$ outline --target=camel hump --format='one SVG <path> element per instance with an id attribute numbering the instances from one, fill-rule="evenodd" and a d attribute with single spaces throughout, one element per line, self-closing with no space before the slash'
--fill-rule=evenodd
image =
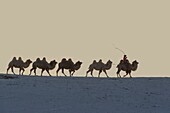
<path id="1" fill-rule="evenodd" d="M 20 63 L 24 63 L 24 62 L 21 57 L 19 57 L 17 62 Z"/>
<path id="2" fill-rule="evenodd" d="M 63 62 L 67 61 L 66 60 L 66 58 L 64 58 L 60 61 Z"/>
<path id="3" fill-rule="evenodd" d="M 68 61 L 69 63 L 74 64 L 71 58 L 69 58 Z"/>
<path id="4" fill-rule="evenodd" d="M 45 57 L 43 57 L 42 62 L 47 63 L 48 63 Z"/>
<path id="5" fill-rule="evenodd" d="M 17 60 L 16 57 L 13 57 L 12 61 L 16 61 Z"/>
<path id="6" fill-rule="evenodd" d="M 103 61 L 102 60 L 101 58 L 98 63 L 100 65 L 104 65 Z"/>
<path id="7" fill-rule="evenodd" d="M 22 58 L 20 57 L 19 56 L 18 60 L 22 61 Z"/>
<path id="8" fill-rule="evenodd" d="M 102 59 L 100 59 L 99 62 L 102 62 Z"/>
<path id="9" fill-rule="evenodd" d="M 68 61 L 72 62 L 72 59 L 70 58 L 69 57 Z"/>
<path id="10" fill-rule="evenodd" d="M 46 61 L 46 58 L 44 56 L 42 60 L 45 61 Z"/>
<path id="11" fill-rule="evenodd" d="M 97 63 L 97 61 L 95 60 L 93 60 L 93 64 Z"/>
<path id="12" fill-rule="evenodd" d="M 36 61 L 40 61 L 40 58 L 37 58 Z"/>

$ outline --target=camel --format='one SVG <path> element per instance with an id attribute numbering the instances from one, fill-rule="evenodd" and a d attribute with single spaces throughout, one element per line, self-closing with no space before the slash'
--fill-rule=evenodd
<path id="1" fill-rule="evenodd" d="M 106 64 L 103 63 L 102 60 L 98 60 L 100 61 L 98 62 L 97 63 L 95 59 L 93 62 L 89 67 L 87 72 L 86 73 L 86 78 L 89 72 L 91 72 L 91 74 L 92 78 L 93 76 L 93 70 L 95 70 L 99 71 L 98 77 L 100 77 L 101 72 L 103 71 L 107 77 L 109 77 L 106 71 L 107 70 L 109 70 L 112 66 L 112 61 L 108 60 Z"/>
<path id="2" fill-rule="evenodd" d="M 64 57 L 61 62 L 58 64 L 58 68 L 56 72 L 57 77 L 58 76 L 58 72 L 59 72 L 61 68 L 63 74 L 66 76 L 68 76 L 64 73 L 64 69 L 65 69 L 69 70 L 70 76 L 70 77 L 74 75 L 72 74 L 74 74 L 76 70 L 80 69 L 82 62 L 78 61 L 74 64 L 72 60 L 70 59 L 66 60 Z"/>
<path id="3" fill-rule="evenodd" d="M 30 59 L 26 60 L 26 62 L 23 62 L 23 61 L 20 56 L 18 60 L 17 61 L 16 57 L 13 57 L 12 61 L 10 61 L 9 65 L 8 63 L 7 73 L 7 75 L 9 70 L 11 67 L 11 72 L 12 70 L 13 74 L 16 74 L 14 73 L 14 69 L 12 68 L 16 67 L 14 68 L 19 68 L 19 75 L 21 75 L 21 71 L 23 71 L 22 74 L 22 76 L 25 70 L 26 67 L 27 69 L 32 62 Z"/>
<path id="4" fill-rule="evenodd" d="M 34 69 L 34 73 L 36 76 L 36 70 L 37 68 L 41 69 L 41 77 L 43 73 L 45 70 L 46 70 L 50 77 L 51 75 L 49 71 L 50 70 L 54 69 L 57 63 L 55 60 L 52 60 L 49 64 L 46 60 L 46 58 L 43 58 L 43 60 L 40 60 L 40 58 L 35 59 L 37 60 L 32 64 L 32 69 L 30 70 L 30 74 L 28 75 L 32 75 L 31 74 Z"/>
<path id="5" fill-rule="evenodd" d="M 125 64 L 122 59 L 119 64 L 117 66 L 118 70 L 117 73 L 117 77 L 120 77 L 121 79 L 120 72 L 121 70 L 126 72 L 126 74 L 122 77 L 126 77 L 129 73 L 130 77 L 131 78 L 132 78 L 131 73 L 131 71 L 136 71 L 138 67 L 138 63 L 139 64 L 136 60 L 132 62 L 132 64 L 129 63 Z"/>

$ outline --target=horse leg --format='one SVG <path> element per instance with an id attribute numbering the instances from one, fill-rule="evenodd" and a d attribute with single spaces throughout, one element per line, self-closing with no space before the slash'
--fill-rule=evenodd
<path id="1" fill-rule="evenodd" d="M 48 69 L 46 69 L 46 70 L 49 75 L 50 77 L 51 75 Z"/>
<path id="2" fill-rule="evenodd" d="M 100 78 L 100 75 L 102 71 L 103 70 L 99 70 L 98 78 L 99 76 Z"/>
<path id="3" fill-rule="evenodd" d="M 41 77 L 43 73 L 45 69 L 42 69 L 41 73 Z"/>
<path id="4" fill-rule="evenodd" d="M 107 73 L 106 70 L 103 70 L 107 77 L 108 79 L 109 77 Z"/>

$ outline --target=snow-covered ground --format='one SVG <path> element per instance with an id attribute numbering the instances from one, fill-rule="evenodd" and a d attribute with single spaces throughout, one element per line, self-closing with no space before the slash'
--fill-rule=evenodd
<path id="1" fill-rule="evenodd" d="M 100 78 L 68 77 L 50 77 L 46 76 L 42 77 L 36 76 L 19 76 L 18 78 L 12 79 L 0 79 L 0 113 L 170 113 L 170 78 L 126 78 L 122 79 L 112 78 Z"/>

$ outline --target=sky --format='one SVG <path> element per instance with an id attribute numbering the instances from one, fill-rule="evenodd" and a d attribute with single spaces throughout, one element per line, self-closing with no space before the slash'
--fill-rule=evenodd
<path id="1" fill-rule="evenodd" d="M 124 55 L 118 50 L 115 47 L 124 51 L 127 55 L 130 62 L 136 59 L 139 63 L 138 71 L 132 72 L 132 76 L 138 77 L 143 76 L 150 77 L 158 76 L 169 77 L 170 73 L 169 67 L 170 65 L 170 54 L 169 50 L 170 46 L 169 44 L 170 40 L 170 17 L 169 13 L 170 9 L 169 5 L 170 1 L 166 0 L 144 0 L 140 1 L 134 0 L 85 0 L 84 1 L 76 0 L 36 0 L 22 1 L 24 0 L 0 0 L 0 12 L 1 16 L 0 21 L 0 37 L 1 41 L 0 48 L 0 73 L 6 73 L 6 69 L 10 61 L 14 56 L 18 57 L 22 57 L 23 60 L 30 59 L 34 61 L 38 57 L 42 58 L 46 57 L 49 62 L 54 59 L 60 62 L 63 57 L 68 58 L 72 58 L 75 63 L 78 60 L 83 61 L 82 68 L 75 73 L 78 76 L 84 76 L 88 68 L 92 61 L 102 59 L 104 63 L 111 59 L 115 65 L 108 71 L 110 77 L 116 77 L 116 63 L 117 65 Z M 58 66 L 51 72 L 54 76 Z M 25 74 L 29 74 L 30 65 Z M 19 70 L 15 70 L 17 74 Z M 97 76 L 97 72 L 93 73 Z M 102 77 L 106 77 L 103 73 Z"/>

